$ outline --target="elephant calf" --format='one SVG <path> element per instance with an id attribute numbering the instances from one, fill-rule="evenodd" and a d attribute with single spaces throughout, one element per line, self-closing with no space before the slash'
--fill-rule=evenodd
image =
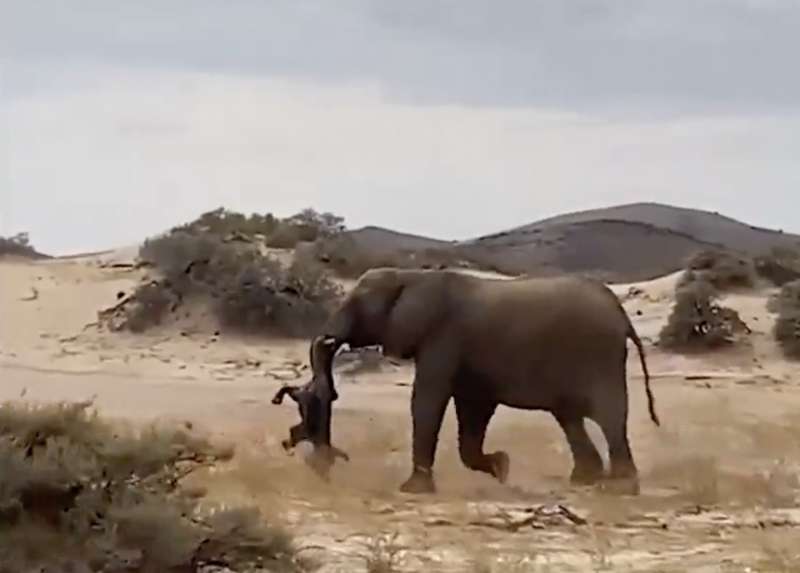
<path id="1" fill-rule="evenodd" d="M 336 350 L 333 346 L 335 340 L 318 337 L 311 342 L 310 359 L 313 373 L 312 380 L 301 386 L 284 385 L 276 393 L 272 400 L 272 404 L 281 404 L 286 394 L 297 403 L 301 421 L 290 428 L 288 439 L 281 442 L 284 449 L 289 450 L 302 441 L 309 441 L 313 444 L 314 450 L 310 463 L 315 472 L 326 480 L 329 470 L 337 457 L 349 460 L 348 455 L 331 444 L 331 418 L 332 402 L 338 398 L 334 384 L 331 370 L 333 358 Z"/>
<path id="2" fill-rule="evenodd" d="M 651 420 L 658 426 L 642 344 L 625 311 L 612 291 L 600 282 L 581 277 L 521 278 L 509 280 L 490 280 L 451 271 L 382 268 L 366 271 L 323 329 L 323 336 L 334 341 L 332 352 L 345 342 L 351 347 L 381 345 L 386 355 L 415 360 L 415 373 L 411 402 L 413 429 L 413 471 L 400 490 L 415 493 L 436 491 L 432 471 L 442 419 L 451 397 L 455 402 L 461 460 L 469 468 L 493 475 L 503 483 L 509 473 L 509 457 L 505 452 L 484 453 L 483 445 L 487 427 L 498 405 L 551 412 L 563 431 L 571 449 L 574 465 L 571 482 L 589 484 L 604 478 L 602 460 L 584 428 L 584 418 L 594 419 L 602 429 L 609 447 L 610 476 L 620 492 L 639 493 L 637 472 L 627 438 L 628 406 L 626 379 L 627 338 L 632 340 L 640 353 Z"/>

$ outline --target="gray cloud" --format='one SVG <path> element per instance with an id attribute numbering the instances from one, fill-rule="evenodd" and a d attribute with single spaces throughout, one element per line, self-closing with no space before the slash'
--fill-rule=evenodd
<path id="1" fill-rule="evenodd" d="M 569 0 L 507 0 L 500 2 L 469 0 L 405 0 L 401 2 L 358 0 L 286 2 L 245 0 L 142 0 L 135 2 L 97 0 L 4 2 L 6 6 L 0 28 L 0 51 L 5 58 L 39 60 L 71 58 L 119 65 L 311 78 L 317 81 L 377 83 L 391 97 L 406 102 L 509 106 L 520 105 L 652 113 L 796 110 L 800 105 L 800 75 L 793 73 L 794 60 L 800 51 L 800 4 L 791 0 Z"/>
<path id="2" fill-rule="evenodd" d="M 798 230 L 797 212 L 788 208 L 800 188 L 800 76 L 793 71 L 800 48 L 800 2 L 773 0 L 318 0 L 314 1 L 220 0 L 0 0 L 0 235 L 27 229 L 39 247 L 57 253 L 132 243 L 215 206 L 288 214 L 307 206 L 338 212 L 352 225 L 377 224 L 445 238 L 467 238 L 568 210 L 632 201 L 653 200 L 717 210 L 759 225 Z"/>

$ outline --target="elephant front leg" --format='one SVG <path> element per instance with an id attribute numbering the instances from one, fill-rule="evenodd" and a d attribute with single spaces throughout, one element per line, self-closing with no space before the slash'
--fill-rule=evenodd
<path id="1" fill-rule="evenodd" d="M 413 468 L 411 476 L 401 485 L 400 490 L 405 493 L 434 493 L 436 489 L 432 472 L 438 440 L 440 430 L 447 404 L 451 396 L 444 384 L 431 380 L 426 381 L 424 376 L 417 375 L 415 379 L 412 394 L 411 406 L 412 414 L 412 428 Z"/>
<path id="2" fill-rule="evenodd" d="M 496 409 L 497 404 L 479 397 L 471 398 L 456 394 L 455 399 L 455 407 L 458 425 L 459 452 L 462 461 L 467 468 L 489 474 L 496 478 L 500 483 L 505 483 L 509 474 L 510 462 L 508 454 L 503 451 L 499 451 L 488 454 L 483 453 L 483 445 L 488 425 Z"/>

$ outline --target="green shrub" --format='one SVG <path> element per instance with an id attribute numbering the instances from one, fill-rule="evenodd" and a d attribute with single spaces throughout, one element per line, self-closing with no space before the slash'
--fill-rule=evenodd
<path id="1" fill-rule="evenodd" d="M 301 242 L 314 242 L 319 236 L 319 231 L 315 226 L 300 224 L 293 224 L 283 223 L 276 230 L 267 237 L 266 244 L 271 247 L 279 249 L 290 249 L 295 247 Z"/>
<path id="2" fill-rule="evenodd" d="M 800 280 L 796 280 L 785 284 L 781 287 L 779 291 L 770 297 L 767 303 L 768 311 L 775 313 L 790 312 L 796 310 L 800 310 Z"/>
<path id="3" fill-rule="evenodd" d="M 132 332 L 141 333 L 151 327 L 161 324 L 164 318 L 177 299 L 176 293 L 161 282 L 153 281 L 153 282 L 141 285 L 137 289 L 131 305 L 126 309 L 125 326 Z"/>
<path id="4" fill-rule="evenodd" d="M 169 310 L 178 308 L 188 297 L 199 297 L 214 301 L 213 308 L 222 325 L 236 330 L 302 337 L 310 335 L 322 325 L 341 297 L 341 289 L 331 281 L 320 264 L 309 261 L 296 262 L 287 268 L 276 259 L 262 253 L 258 246 L 250 243 L 227 242 L 211 234 L 194 234 L 179 230 L 162 237 L 146 241 L 140 252 L 140 258 L 152 264 L 163 278 L 141 285 L 125 307 L 122 327 L 138 332 L 162 322 Z"/>
<path id="5" fill-rule="evenodd" d="M 778 342 L 781 349 L 786 357 L 794 359 L 800 359 L 800 309 L 788 311 L 783 311 L 776 320 L 773 332 L 774 336 Z"/>
<path id="6" fill-rule="evenodd" d="M 721 306 L 717 303 L 718 293 L 712 284 L 704 280 L 695 280 L 676 287 L 675 299 L 670 316 L 659 334 L 659 346 L 670 350 L 681 351 L 712 349 L 731 344 L 735 341 L 735 335 L 741 331 L 750 332 L 735 310 Z"/>
<path id="7" fill-rule="evenodd" d="M 706 250 L 694 254 L 687 262 L 686 269 L 680 279 L 678 287 L 697 280 L 705 281 L 719 291 L 744 288 L 751 288 L 755 285 L 757 276 L 753 262 L 749 259 L 724 250 Z"/>
<path id="8" fill-rule="evenodd" d="M 260 214 L 252 214 L 248 216 L 219 207 L 217 209 L 201 214 L 195 221 L 172 228 L 171 232 L 181 231 L 193 234 L 209 234 L 221 237 L 226 237 L 232 234 L 241 234 L 251 238 L 259 235 L 265 237 L 275 231 L 279 224 L 279 220 L 272 213 Z"/>
<path id="9" fill-rule="evenodd" d="M 287 218 L 279 219 L 270 213 L 246 215 L 228 210 L 221 207 L 202 214 L 195 221 L 172 228 L 171 233 L 180 232 L 193 235 L 210 235 L 225 239 L 237 237 L 247 240 L 261 241 L 271 247 L 284 249 L 293 248 L 300 242 L 310 242 L 320 238 L 336 235 L 345 229 L 343 218 L 327 212 L 319 213 L 313 209 L 307 208 Z"/>
<path id="10" fill-rule="evenodd" d="M 777 247 L 771 250 L 769 254 L 756 257 L 754 261 L 755 269 L 759 276 L 769 281 L 776 286 L 782 286 L 787 283 L 800 279 L 800 250 Z"/>
<path id="11" fill-rule="evenodd" d="M 265 523 L 254 509 L 229 509 L 213 512 L 201 509 L 198 498 L 181 489 L 181 480 L 197 469 L 231 459 L 234 450 L 214 445 L 183 427 L 152 427 L 136 431 L 114 426 L 88 411 L 90 404 L 57 404 L 40 407 L 7 403 L 0 406 L 0 571 L 91 571 L 130 572 L 183 571 L 193 573 L 212 565 L 237 569 L 263 567 L 271 571 L 293 572 L 301 570 L 290 535 L 279 527 Z"/>
<path id="12" fill-rule="evenodd" d="M 784 284 L 780 291 L 768 301 L 769 311 L 778 314 L 773 328 L 773 334 L 785 356 L 789 358 L 800 359 L 800 279 Z"/>

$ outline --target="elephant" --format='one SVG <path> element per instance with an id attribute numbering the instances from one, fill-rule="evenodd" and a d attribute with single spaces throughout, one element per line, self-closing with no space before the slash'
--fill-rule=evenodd
<path id="1" fill-rule="evenodd" d="M 550 412 L 563 431 L 571 451 L 573 466 L 570 478 L 572 484 L 595 485 L 624 494 L 639 494 L 638 473 L 628 441 L 628 394 L 626 382 L 627 338 L 635 343 L 643 371 L 650 418 L 659 427 L 643 344 L 616 295 L 603 283 L 588 277 L 565 275 L 545 277 L 485 278 L 453 270 L 430 270 L 383 267 L 365 271 L 326 322 L 320 335 L 332 343 L 331 359 L 339 347 L 381 346 L 385 356 L 414 361 L 415 370 L 411 394 L 412 438 L 412 469 L 410 477 L 399 487 L 401 492 L 417 494 L 436 492 L 433 469 L 440 429 L 448 403 L 453 399 L 458 427 L 458 444 L 461 461 L 469 469 L 491 475 L 504 484 L 510 471 L 510 457 L 503 451 L 484 453 L 483 446 L 487 428 L 498 406 Z M 605 475 L 603 461 L 584 427 L 584 418 L 593 419 L 603 431 L 608 447 L 610 470 Z"/>
<path id="2" fill-rule="evenodd" d="M 288 395 L 297 404 L 301 422 L 289 428 L 289 438 L 280 443 L 287 452 L 303 441 L 312 442 L 314 449 L 312 456 L 307 459 L 312 468 L 323 480 L 327 481 L 330 468 L 337 457 L 349 462 L 349 456 L 343 451 L 331 444 L 331 423 L 332 403 L 338 399 L 331 370 L 333 357 L 336 351 L 333 338 L 315 337 L 310 344 L 310 361 L 313 375 L 311 380 L 302 386 L 282 385 L 272 399 L 272 403 L 278 405 L 283 402 L 284 396 Z"/>

